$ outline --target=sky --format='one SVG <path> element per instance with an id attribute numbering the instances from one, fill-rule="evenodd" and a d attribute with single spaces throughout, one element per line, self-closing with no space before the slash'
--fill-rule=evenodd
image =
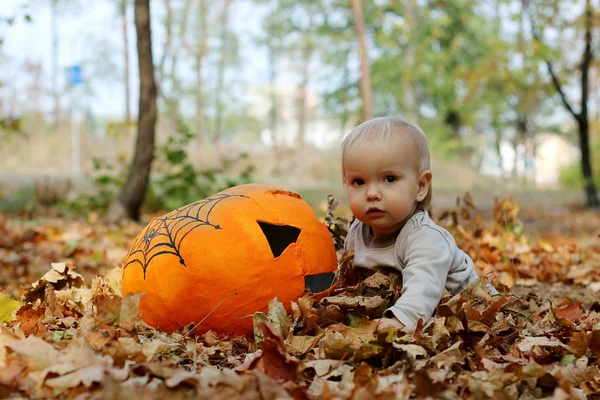
<path id="1" fill-rule="evenodd" d="M 78 13 L 67 9 L 60 13 L 57 20 L 59 43 L 59 88 L 65 88 L 68 68 L 94 56 L 102 56 L 101 41 L 114 51 L 110 59 L 117 64 L 112 78 L 94 82 L 94 96 L 76 93 L 71 97 L 67 90 L 62 97 L 62 108 L 68 108 L 83 101 L 97 115 L 116 116 L 124 113 L 125 103 L 124 89 L 119 76 L 122 70 L 122 46 L 121 23 L 115 0 L 86 0 Z M 0 98 L 3 104 L 3 113 L 20 112 L 32 100 L 25 88 L 30 84 L 31 78 L 23 69 L 27 60 L 42 63 L 42 85 L 50 92 L 52 85 L 51 75 L 52 67 L 51 51 L 52 47 L 50 0 L 0 0 L 0 18 L 18 16 L 13 25 L 0 24 L 0 35 L 4 40 L 0 62 L 0 74 L 4 87 L 0 88 Z M 244 80 L 258 86 L 266 81 L 266 57 L 258 57 L 260 50 L 251 45 L 252 35 L 241 35 L 242 59 L 252 57 L 252 62 L 242 63 Z M 247 32 L 258 32 L 260 19 L 256 10 L 251 9 L 249 2 L 239 1 L 234 8 L 231 25 Z M 131 102 L 132 113 L 137 113 L 137 67 L 135 27 L 133 21 L 133 8 L 129 7 L 129 27 Z M 161 1 L 151 0 L 154 61 L 160 57 L 164 35 L 161 19 L 164 13 Z M 53 107 L 49 94 L 41 106 L 48 113 Z M 25 5 L 33 20 L 29 23 L 23 19 Z M 83 78 L 89 80 L 89 72 L 83 68 Z"/>

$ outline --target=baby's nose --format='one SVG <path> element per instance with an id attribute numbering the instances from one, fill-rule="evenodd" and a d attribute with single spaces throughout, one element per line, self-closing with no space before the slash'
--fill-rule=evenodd
<path id="1" fill-rule="evenodd" d="M 366 196 L 368 200 L 375 200 L 380 198 L 381 197 L 379 189 L 374 185 L 372 185 L 368 188 L 367 193 L 367 195 Z"/>

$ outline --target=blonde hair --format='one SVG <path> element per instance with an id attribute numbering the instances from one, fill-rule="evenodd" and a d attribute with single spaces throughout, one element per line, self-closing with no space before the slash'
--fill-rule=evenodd
<path id="1" fill-rule="evenodd" d="M 351 130 L 342 142 L 342 161 L 346 154 L 365 142 L 371 142 L 375 141 L 384 142 L 388 142 L 392 135 L 401 134 L 408 135 L 414 144 L 419 163 L 419 174 L 430 169 L 430 153 L 427 139 L 422 129 L 418 126 L 399 117 L 393 117 L 390 116 L 371 119 L 363 122 Z M 418 209 L 429 209 L 432 196 L 432 188 L 430 183 L 427 195 L 417 206 Z"/>

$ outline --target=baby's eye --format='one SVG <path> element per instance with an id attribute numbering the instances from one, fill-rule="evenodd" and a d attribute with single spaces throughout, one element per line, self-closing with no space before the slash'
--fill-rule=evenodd
<path id="1" fill-rule="evenodd" d="M 360 179 L 355 179 L 353 182 L 354 185 L 359 186 L 363 185 L 364 184 L 364 180 Z"/>
<path id="2" fill-rule="evenodd" d="M 397 177 L 389 175 L 385 177 L 385 181 L 389 183 L 392 183 L 396 181 L 397 179 Z"/>

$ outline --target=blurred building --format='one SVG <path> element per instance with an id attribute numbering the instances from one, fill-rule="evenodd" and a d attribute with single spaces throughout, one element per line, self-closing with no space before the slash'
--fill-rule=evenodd
<path id="1" fill-rule="evenodd" d="M 564 168 L 580 160 L 581 154 L 580 149 L 571 142 L 558 135 L 549 133 L 550 134 L 540 134 L 536 136 L 536 141 L 535 162 L 536 166 L 535 171 L 535 183 L 541 186 L 554 186 L 558 185 L 560 177 L 560 171 Z"/>
<path id="2" fill-rule="evenodd" d="M 260 134 L 261 142 L 268 146 L 273 146 L 273 135 L 270 128 L 270 114 L 272 106 L 272 96 L 275 95 L 277 100 L 277 129 L 275 137 L 277 146 L 292 147 L 297 145 L 299 132 L 299 114 L 298 103 L 299 89 L 295 86 L 266 86 L 249 87 L 247 95 L 248 107 L 248 113 L 262 122 L 262 127 Z M 336 147 L 341 143 L 342 133 L 338 122 L 324 116 L 320 111 L 319 97 L 316 88 L 308 87 L 306 94 L 306 107 L 305 144 L 321 148 Z"/>
<path id="3" fill-rule="evenodd" d="M 555 188 L 559 186 L 561 170 L 578 161 L 580 157 L 580 151 L 578 147 L 568 140 L 561 136 L 553 133 L 543 133 L 537 135 L 531 140 L 524 144 L 520 144 L 515 148 L 509 140 L 502 141 L 500 147 L 501 161 L 498 156 L 494 145 L 488 141 L 484 146 L 484 161 L 481 166 L 481 172 L 486 175 L 502 178 L 516 177 L 521 181 L 530 182 L 539 188 Z"/>

